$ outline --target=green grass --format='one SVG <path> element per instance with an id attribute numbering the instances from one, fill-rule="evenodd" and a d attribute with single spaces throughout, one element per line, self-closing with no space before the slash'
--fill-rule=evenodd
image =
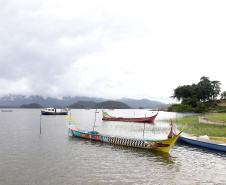
<path id="1" fill-rule="evenodd" d="M 213 113 L 211 114 L 207 114 L 203 117 L 206 117 L 212 119 L 221 121 L 225 121 L 226 123 L 226 113 Z"/>
<path id="2" fill-rule="evenodd" d="M 226 126 L 224 125 L 214 125 L 202 123 L 199 123 L 198 116 L 194 116 L 190 117 L 186 117 L 178 119 L 174 119 L 173 122 L 174 123 L 178 125 L 180 130 L 187 122 L 187 126 L 184 131 L 186 133 L 198 135 L 205 135 L 217 137 L 226 137 Z M 218 115 L 219 117 L 222 117 L 222 115 Z M 206 117 L 206 115 L 203 115 L 203 117 Z M 218 113 L 221 114 L 223 113 Z M 226 115 L 224 115 L 225 116 L 226 118 Z"/>

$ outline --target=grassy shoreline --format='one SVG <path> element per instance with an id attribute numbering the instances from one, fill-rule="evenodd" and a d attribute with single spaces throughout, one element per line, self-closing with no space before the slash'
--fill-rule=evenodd
<path id="1" fill-rule="evenodd" d="M 226 113 L 209 113 L 207 114 L 206 114 L 202 117 L 205 117 L 216 120 L 221 121 L 222 121 L 226 122 Z"/>
<path id="2" fill-rule="evenodd" d="M 184 131 L 186 133 L 198 135 L 205 135 L 217 137 L 226 137 L 226 126 L 224 125 L 207 124 L 203 123 L 199 123 L 198 116 L 198 115 L 196 116 L 192 116 L 175 119 L 172 120 L 174 124 L 178 125 L 179 129 L 181 129 L 187 122 L 187 126 Z M 226 121 L 226 113 L 218 113 L 216 114 L 207 114 L 201 115 L 204 117 L 222 121 Z M 167 120 L 166 120 L 167 122 L 169 121 Z"/>

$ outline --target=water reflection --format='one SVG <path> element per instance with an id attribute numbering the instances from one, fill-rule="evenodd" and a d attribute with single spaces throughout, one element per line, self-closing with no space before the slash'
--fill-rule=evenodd
<path id="1" fill-rule="evenodd" d="M 90 143 L 91 146 L 101 147 L 99 146 L 109 148 L 114 151 L 123 151 L 124 153 L 135 154 L 134 158 L 135 157 L 144 157 L 147 159 L 145 160 L 153 161 L 153 160 L 158 163 L 163 165 L 168 164 L 166 165 L 172 164 L 176 161 L 176 157 L 171 156 L 170 153 L 166 153 L 157 151 L 144 149 L 140 148 L 125 146 L 121 145 L 117 145 L 109 143 L 105 143 L 98 141 L 90 140 L 84 139 L 86 138 L 70 137 L 69 141 L 70 140 L 73 142 L 82 142 L 82 145 L 87 145 L 88 148 Z"/>

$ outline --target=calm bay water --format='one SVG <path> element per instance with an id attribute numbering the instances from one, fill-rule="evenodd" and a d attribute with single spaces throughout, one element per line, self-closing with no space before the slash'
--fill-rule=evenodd
<path id="1" fill-rule="evenodd" d="M 53 184 L 133 184 L 226 184 L 226 153 L 195 147 L 179 141 L 175 144 L 170 153 L 163 153 L 141 149 L 127 147 L 92 141 L 68 136 L 68 131 L 65 121 L 66 116 L 40 116 L 40 109 L 13 109 L 13 112 L 0 112 L 0 183 L 5 185 L 26 184 L 33 185 L 40 184 L 44 185 Z M 71 110 L 71 116 L 75 118 L 76 122 L 80 128 L 92 130 L 95 123 L 95 130 L 104 133 L 119 135 L 142 137 L 153 138 L 166 138 L 170 128 L 168 123 L 165 123 L 161 120 L 184 116 L 183 114 L 160 112 L 156 119 L 155 124 L 145 124 L 145 132 L 143 132 L 144 127 L 143 123 L 112 122 L 102 121 L 102 114 L 100 109 L 95 121 L 95 110 Z M 144 110 L 109 110 L 108 113 L 113 116 L 138 117 L 154 115 L 155 112 Z M 41 122 L 41 135 L 40 132 L 40 120 Z"/>

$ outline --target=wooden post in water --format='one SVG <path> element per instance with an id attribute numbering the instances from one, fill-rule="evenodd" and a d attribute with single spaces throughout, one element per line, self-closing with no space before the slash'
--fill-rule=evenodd
<path id="1" fill-rule="evenodd" d="M 97 110 L 96 108 L 95 115 L 95 119 L 94 121 L 93 132 L 94 130 L 96 120 L 96 116 Z"/>
<path id="2" fill-rule="evenodd" d="M 40 115 L 40 135 L 41 133 L 41 113 Z"/>
<path id="3" fill-rule="evenodd" d="M 143 132 L 143 139 L 144 137 L 145 125 L 145 121 L 144 123 L 144 127 Z"/>

